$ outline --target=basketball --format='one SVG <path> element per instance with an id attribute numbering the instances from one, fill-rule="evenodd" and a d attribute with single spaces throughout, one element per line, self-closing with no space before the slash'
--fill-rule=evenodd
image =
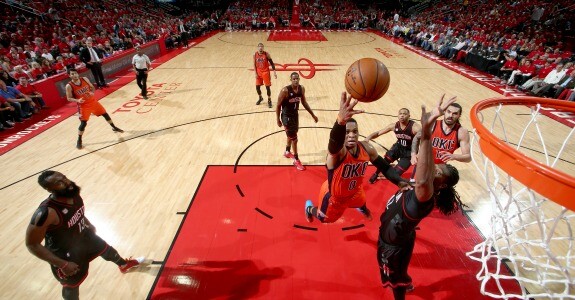
<path id="1" fill-rule="evenodd" d="M 380 99 L 388 90 L 390 83 L 390 74 L 386 66 L 379 60 L 372 58 L 362 58 L 351 64 L 346 73 L 345 80 L 345 86 L 348 93 L 354 98 L 362 102 L 371 102 Z"/>

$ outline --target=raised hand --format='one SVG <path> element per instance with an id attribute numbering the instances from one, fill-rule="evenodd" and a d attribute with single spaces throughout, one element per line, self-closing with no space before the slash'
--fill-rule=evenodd
<path id="1" fill-rule="evenodd" d="M 358 100 L 353 98 L 345 92 L 342 92 L 341 97 L 340 104 L 340 108 L 339 110 L 337 119 L 338 123 L 343 124 L 347 122 L 353 115 L 362 113 L 365 111 L 361 110 L 354 110 L 355 105 L 358 103 Z"/>
<path id="2" fill-rule="evenodd" d="M 453 103 L 456 101 L 457 97 L 453 96 L 444 102 L 445 93 L 443 94 L 438 102 L 437 106 L 429 112 L 426 111 L 425 105 L 422 105 L 422 114 L 421 118 L 422 130 L 421 129 L 422 134 L 422 138 L 428 138 L 431 136 L 432 130 L 433 125 L 437 119 L 439 117 L 444 114 L 445 110 Z"/>

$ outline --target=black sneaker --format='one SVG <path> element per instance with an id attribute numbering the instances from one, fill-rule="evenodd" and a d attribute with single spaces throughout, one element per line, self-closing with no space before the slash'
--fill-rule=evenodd
<path id="1" fill-rule="evenodd" d="M 263 101 L 263 97 L 259 97 L 259 99 L 256 103 L 256 105 L 262 104 L 260 103 Z"/>
<path id="2" fill-rule="evenodd" d="M 77 140 L 76 148 L 78 149 L 82 149 L 83 148 L 82 141 L 83 140 Z"/>
<path id="3" fill-rule="evenodd" d="M 124 131 L 123 130 L 119 128 L 114 126 L 113 128 L 112 126 L 113 131 L 116 132 L 123 133 Z"/>
<path id="4" fill-rule="evenodd" d="M 378 178 L 378 174 L 377 172 L 375 173 L 369 178 L 369 182 L 370 184 L 374 184 L 377 180 Z"/>
<path id="5" fill-rule="evenodd" d="M 272 108 L 272 104 L 271 100 L 268 100 L 268 107 L 271 108 Z"/>

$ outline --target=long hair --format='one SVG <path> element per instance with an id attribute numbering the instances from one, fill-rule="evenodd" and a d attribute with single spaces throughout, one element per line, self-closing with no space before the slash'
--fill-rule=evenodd
<path id="1" fill-rule="evenodd" d="M 455 185 L 459 182 L 459 174 L 457 169 L 453 165 L 446 164 L 446 166 L 449 171 L 449 175 L 445 181 L 446 187 L 438 190 L 435 195 L 435 206 L 439 209 L 441 213 L 447 216 L 452 214 L 458 211 L 460 207 L 466 206 L 461 200 L 459 195 L 455 189 Z"/>

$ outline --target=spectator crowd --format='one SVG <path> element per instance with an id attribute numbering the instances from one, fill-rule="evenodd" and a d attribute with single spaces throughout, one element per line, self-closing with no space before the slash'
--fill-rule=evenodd
<path id="1" fill-rule="evenodd" d="M 109 1 L 81 0 L 39 2 L 30 0 L 14 1 L 0 23 L 0 130 L 13 127 L 15 122 L 22 122 L 47 106 L 40 93 L 30 83 L 64 72 L 71 67 L 78 69 L 86 65 L 78 56 L 88 41 L 96 47 L 102 60 L 128 49 L 163 37 L 168 48 L 187 47 L 189 40 L 215 29 L 239 30 L 244 29 L 269 29 L 289 26 L 293 2 L 286 0 L 233 1 L 224 13 L 218 10 L 203 12 L 185 10 L 181 16 L 172 16 L 145 0 Z M 568 0 L 555 1 L 533 0 L 506 1 L 484 0 L 475 2 L 451 0 L 429 8 L 416 15 L 408 15 L 401 11 L 382 11 L 373 6 L 361 10 L 352 0 L 296 0 L 300 10 L 299 19 L 302 27 L 321 29 L 361 29 L 372 28 L 417 47 L 458 63 L 464 63 L 497 77 L 504 84 L 516 87 L 531 95 L 569 100 L 575 100 L 575 73 L 573 53 L 564 46 L 567 33 L 573 33 L 572 22 L 574 16 Z M 25 13 L 17 7 L 24 7 L 37 14 Z"/>

